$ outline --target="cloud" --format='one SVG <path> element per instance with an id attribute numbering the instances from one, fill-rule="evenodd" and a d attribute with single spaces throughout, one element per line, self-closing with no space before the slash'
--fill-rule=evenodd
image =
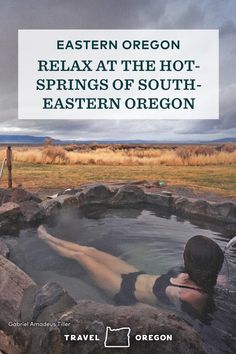
<path id="1" fill-rule="evenodd" d="M 226 20 L 228 21 L 224 22 L 220 28 L 220 31 L 221 37 L 226 36 L 233 36 L 231 35 L 235 36 L 236 34 L 236 24 L 231 20 Z"/>
<path id="2" fill-rule="evenodd" d="M 1 47 L 0 62 L 0 134 L 15 133 L 42 135 L 50 135 L 54 137 L 84 139 L 153 139 L 162 140 L 167 139 L 180 140 L 184 138 L 201 140 L 202 134 L 210 139 L 216 136 L 228 136 L 235 134 L 236 122 L 235 94 L 236 88 L 236 68 L 235 64 L 236 50 L 236 22 L 235 18 L 236 4 L 234 0 L 220 1 L 203 0 L 199 2 L 192 0 L 118 0 L 39 0 L 14 0 L 8 1 L 0 0 L 0 43 Z M 17 30 L 23 28 L 83 28 L 101 28 L 105 29 L 140 28 L 220 28 L 220 100 L 221 116 L 219 121 L 158 121 L 154 120 L 142 121 L 107 121 L 103 120 L 91 121 L 36 121 L 17 121 Z"/>

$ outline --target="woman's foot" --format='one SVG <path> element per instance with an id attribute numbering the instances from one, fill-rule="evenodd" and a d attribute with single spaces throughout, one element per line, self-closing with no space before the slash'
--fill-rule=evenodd
<path id="1" fill-rule="evenodd" d="M 53 236 L 47 232 L 46 228 L 42 225 L 40 225 L 37 230 L 38 236 L 39 238 L 47 243 L 52 243 L 60 246 L 64 246 L 63 242 L 64 243 L 66 244 L 66 241 L 61 240 Z"/>
<path id="2" fill-rule="evenodd" d="M 38 236 L 38 237 L 43 240 L 47 240 L 51 237 L 50 236 L 47 232 L 44 226 L 42 225 L 40 225 L 37 230 Z"/>
<path id="3" fill-rule="evenodd" d="M 37 233 L 38 231 L 38 237 L 45 242 L 50 246 L 54 246 L 52 245 L 58 246 L 71 251 L 76 252 L 84 253 L 84 251 L 88 248 L 75 243 L 73 243 L 68 241 L 62 240 L 51 235 L 47 232 L 46 228 L 42 225 L 41 224 L 38 228 Z"/>

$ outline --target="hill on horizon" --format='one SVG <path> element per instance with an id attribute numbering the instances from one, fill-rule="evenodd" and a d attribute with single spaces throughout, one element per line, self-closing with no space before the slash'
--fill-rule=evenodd
<path id="1" fill-rule="evenodd" d="M 40 144 L 40 145 L 44 143 L 45 139 L 51 139 L 54 144 L 68 144 L 72 143 L 83 144 L 97 143 L 97 144 L 101 143 L 114 144 L 125 144 L 123 143 L 130 144 L 159 144 L 157 143 L 164 144 L 181 144 L 187 143 L 192 144 L 217 143 L 236 142 L 236 138 L 232 137 L 212 140 L 202 141 L 204 140 L 198 141 L 188 140 L 180 142 L 178 141 L 174 141 L 168 140 L 164 141 L 150 140 L 143 140 L 139 139 L 129 140 L 75 140 L 77 139 L 66 140 L 54 139 L 50 137 L 46 136 L 42 136 L 20 135 L 0 135 L 0 144 Z"/>

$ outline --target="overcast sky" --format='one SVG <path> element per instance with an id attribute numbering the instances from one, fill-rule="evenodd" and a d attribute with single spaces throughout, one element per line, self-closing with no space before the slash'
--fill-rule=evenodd
<path id="1" fill-rule="evenodd" d="M 0 134 L 13 134 L 48 135 L 55 138 L 100 140 L 104 139 L 187 140 L 210 140 L 225 137 L 236 137 L 236 0 L 92 0 L 0 0 Z M 108 28 L 121 29 L 194 29 L 220 29 L 220 120 L 208 121 L 156 121 L 152 120 L 132 121 L 105 121 L 101 120 L 91 121 L 18 121 L 17 116 L 17 29 L 46 29 L 104 29 Z"/>

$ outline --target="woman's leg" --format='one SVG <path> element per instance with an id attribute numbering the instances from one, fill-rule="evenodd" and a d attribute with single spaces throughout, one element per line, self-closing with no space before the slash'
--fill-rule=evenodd
<path id="1" fill-rule="evenodd" d="M 74 243 L 58 239 L 49 234 L 42 225 L 38 229 L 38 233 L 39 237 L 48 243 L 52 248 L 52 244 L 63 247 L 66 251 L 66 249 L 70 251 L 82 253 L 94 259 L 108 268 L 112 271 L 118 274 L 125 274 L 138 271 L 138 269 L 124 261 L 120 259 L 105 252 L 100 251 L 92 247 L 84 246 Z"/>
<path id="2" fill-rule="evenodd" d="M 69 250 L 73 251 L 84 252 L 84 249 L 85 247 L 75 243 L 67 241 L 62 240 L 55 237 L 48 233 L 44 226 L 42 225 L 41 224 L 38 228 L 38 237 L 43 240 L 47 243 L 49 242 L 56 245 L 61 246 L 68 249 Z"/>
<path id="3" fill-rule="evenodd" d="M 50 241 L 48 241 L 47 244 L 60 255 L 64 257 L 77 260 L 78 254 L 80 252 L 76 251 L 70 250 L 62 246 L 57 245 L 53 243 Z"/>
<path id="4" fill-rule="evenodd" d="M 112 297 L 117 294 L 120 290 L 122 279 L 120 275 L 120 274 L 115 273 L 104 265 L 98 262 L 93 258 L 88 256 L 87 255 L 82 253 L 78 253 L 77 257 L 77 261 L 83 266 L 83 268 L 87 270 L 90 275 L 90 276 L 99 288 L 105 292 L 108 296 Z"/>
<path id="5" fill-rule="evenodd" d="M 83 267 L 89 274 L 98 287 L 104 291 L 108 295 L 112 297 L 119 292 L 121 284 L 121 277 L 119 274 L 115 273 L 102 264 L 98 262 L 93 258 L 88 256 L 82 252 L 74 251 L 68 249 L 60 245 L 55 244 L 48 240 L 48 245 L 58 253 L 62 256 L 73 259 L 79 262 Z"/>
<path id="6" fill-rule="evenodd" d="M 95 249 L 97 248 L 91 247 L 86 247 L 86 250 L 83 252 L 87 255 L 93 258 L 100 263 L 107 267 L 114 272 L 118 274 L 126 274 L 139 271 L 138 270 L 138 269 L 117 257 L 111 255 L 105 252 Z"/>

